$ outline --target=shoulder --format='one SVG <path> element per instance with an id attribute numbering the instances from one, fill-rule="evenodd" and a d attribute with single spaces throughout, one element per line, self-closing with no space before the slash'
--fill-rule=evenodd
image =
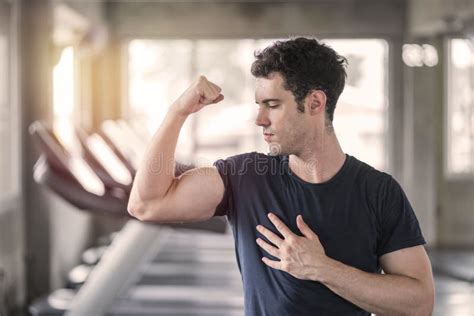
<path id="1" fill-rule="evenodd" d="M 269 161 L 279 156 L 271 156 L 261 153 L 255 151 L 253 152 L 243 153 L 231 156 L 228 157 L 224 159 L 219 159 L 221 160 L 236 161 L 243 161 L 247 160 L 258 161 L 258 160 Z"/>
<path id="2" fill-rule="evenodd" d="M 248 153 L 245 153 L 239 154 L 216 160 L 213 165 L 217 167 L 218 169 L 222 167 L 227 167 L 225 168 L 234 167 L 238 167 L 248 161 L 252 162 L 256 160 L 257 152 L 252 152 Z"/>
<path id="3" fill-rule="evenodd" d="M 384 203 L 396 197 L 404 196 L 404 192 L 399 183 L 393 176 L 388 173 L 381 171 L 366 163 L 361 161 L 354 157 L 352 157 L 354 162 L 355 178 L 355 184 L 363 190 L 370 204 L 377 209 L 382 209 Z"/>
<path id="4" fill-rule="evenodd" d="M 218 168 L 219 171 L 227 170 L 228 171 L 234 171 L 244 173 L 251 172 L 256 170 L 260 167 L 268 165 L 275 165 L 280 162 L 281 158 L 277 156 L 271 156 L 256 152 L 250 152 L 248 153 L 244 153 L 228 157 L 224 159 L 220 159 L 214 162 L 214 166 Z"/>
<path id="5" fill-rule="evenodd" d="M 396 181 L 391 175 L 383 171 L 381 171 L 366 163 L 357 159 L 357 158 L 350 156 L 353 161 L 355 175 L 355 179 L 359 184 L 363 184 L 366 188 L 371 189 L 384 189 L 388 186 L 395 185 Z"/>

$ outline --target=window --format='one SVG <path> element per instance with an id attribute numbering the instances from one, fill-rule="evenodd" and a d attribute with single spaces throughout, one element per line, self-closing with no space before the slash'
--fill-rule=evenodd
<path id="1" fill-rule="evenodd" d="M 62 50 L 59 61 L 58 62 L 53 69 L 53 109 L 54 131 L 60 138 L 61 136 L 64 143 L 69 144 L 73 135 L 73 116 L 75 108 L 74 103 L 75 98 L 74 79 L 74 49 L 70 46 Z"/>
<path id="2" fill-rule="evenodd" d="M 134 126 L 141 131 L 145 125 L 148 134 L 153 133 L 162 121 L 170 105 L 188 86 L 199 74 L 204 74 L 211 80 L 219 83 L 227 99 L 215 106 L 209 106 L 187 120 L 181 132 L 176 154 L 178 160 L 189 162 L 207 164 L 217 158 L 248 150 L 265 150 L 263 141 L 260 136 L 260 129 L 253 125 L 255 110 L 253 86 L 253 79 L 250 73 L 250 66 L 253 59 L 252 52 L 259 47 L 264 47 L 266 43 L 262 41 L 246 40 L 132 40 L 128 45 L 128 107 L 129 119 Z"/>
<path id="3" fill-rule="evenodd" d="M 446 135 L 447 143 L 446 171 L 448 176 L 474 175 L 474 48 L 472 42 L 467 39 L 451 39 L 448 43 L 448 73 L 447 86 L 448 90 Z"/>
<path id="4" fill-rule="evenodd" d="M 75 107 L 75 73 L 74 50 L 72 45 L 63 49 L 58 63 L 53 70 L 53 116 L 54 120 L 53 124 L 54 132 L 60 142 L 67 150 L 70 156 L 68 163 L 72 173 L 84 188 L 88 191 L 98 195 L 102 195 L 105 189 L 103 184 L 87 163 L 82 158 L 82 148 L 76 136 L 74 128 L 74 114 L 77 110 Z"/>
<path id="5" fill-rule="evenodd" d="M 191 41 L 181 40 L 168 41 L 154 40 L 132 40 L 128 46 L 128 54 L 129 58 L 128 67 L 128 100 L 131 123 L 135 126 L 144 129 L 146 133 L 153 133 L 162 121 L 169 106 L 189 84 L 191 79 L 191 62 L 193 45 Z M 190 125 L 187 121 L 181 132 L 178 156 L 184 156 L 192 150 L 190 135 Z"/>
<path id="6" fill-rule="evenodd" d="M 328 39 L 324 41 L 348 60 L 347 78 L 345 88 L 339 99 L 334 116 L 334 127 L 339 140 L 344 151 L 355 156 L 359 159 L 368 163 L 378 169 L 383 170 L 387 168 L 388 105 L 388 46 L 386 40 L 374 39 L 344 39 L 332 40 Z"/>
<path id="7" fill-rule="evenodd" d="M 128 59 L 128 96 L 126 112 L 131 123 L 138 129 L 146 126 L 149 134 L 154 132 L 161 122 L 169 106 L 182 92 L 198 74 L 203 74 L 220 85 L 226 98 L 221 104 L 209 106 L 190 118 L 182 130 L 176 154 L 178 159 L 182 157 L 186 160 L 206 164 L 218 158 L 246 151 L 268 152 L 268 148 L 261 135 L 261 129 L 255 126 L 254 79 L 250 72 L 250 66 L 254 59 L 253 52 L 269 45 L 273 40 L 253 40 L 249 39 L 233 40 L 137 40 L 129 41 L 127 49 Z M 386 145 L 388 94 L 387 72 L 388 48 L 384 40 L 371 39 L 367 40 L 324 40 L 349 60 L 348 77 L 345 89 L 339 100 L 336 110 L 334 125 L 344 151 L 381 169 L 386 168 Z"/>

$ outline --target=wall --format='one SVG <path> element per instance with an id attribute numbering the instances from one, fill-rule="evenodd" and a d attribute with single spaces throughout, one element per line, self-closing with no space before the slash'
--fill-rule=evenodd
<path id="1" fill-rule="evenodd" d="M 16 205 L 11 208 L 3 204 L 0 213 L 0 287 L 5 291 L 6 295 L 0 298 L 0 309 L 4 303 L 10 311 L 18 310 L 23 303 L 26 289 L 24 284 L 25 280 L 24 251 L 24 230 L 22 209 Z"/>
<path id="2" fill-rule="evenodd" d="M 411 35 L 419 37 L 428 37 L 439 34 L 456 33 L 463 29 L 464 26 L 468 25 L 472 26 L 474 15 L 474 0 L 410 0 L 408 14 L 408 26 Z"/>
<path id="3" fill-rule="evenodd" d="M 278 2 L 269 3 L 235 2 L 215 3 L 206 1 L 189 3 L 183 2 L 172 3 L 166 2 L 111 2 L 107 4 L 111 27 L 120 38 L 133 37 L 184 37 L 189 38 L 198 37 L 210 38 L 215 37 L 256 38 L 296 35 L 314 35 L 320 37 L 325 36 L 329 37 L 400 36 L 404 26 L 404 1 L 366 1 L 325 1 L 285 3 Z"/>
<path id="4" fill-rule="evenodd" d="M 423 215 L 419 218 L 425 238 L 430 246 L 434 246 L 438 241 L 438 182 L 438 175 L 440 159 L 439 155 L 440 139 L 438 133 L 441 120 L 443 100 L 442 83 L 443 65 L 441 63 L 434 67 L 424 67 L 416 68 L 404 67 L 405 101 L 404 131 L 403 135 L 404 145 L 404 162 L 403 177 L 405 181 L 407 194 L 415 210 Z M 442 42 L 438 40 L 429 42 L 441 52 Z"/>
<path id="5" fill-rule="evenodd" d="M 390 47 L 389 65 L 390 71 L 389 145 L 390 172 L 401 182 L 409 197 L 420 221 L 425 237 L 431 246 L 436 242 L 436 219 L 437 200 L 436 171 L 438 158 L 435 154 L 437 139 L 433 133 L 435 129 L 434 123 L 420 124 L 427 117 L 436 117 L 432 105 L 434 101 L 438 100 L 436 95 L 428 95 L 422 93 L 435 84 L 440 73 L 438 68 L 418 73 L 405 74 L 401 54 L 406 32 L 406 9 L 404 1 L 319 1 L 321 2 L 273 3 L 168 3 L 146 2 L 139 5 L 127 2 L 119 2 L 109 3 L 107 7 L 111 24 L 118 39 L 142 38 L 266 38 L 284 37 L 288 35 L 314 35 L 321 38 L 328 37 L 380 37 L 388 40 Z M 407 76 L 411 76 L 410 82 L 419 82 L 425 85 L 419 89 L 413 89 L 413 85 L 406 85 Z M 433 152 L 433 157 L 420 159 L 424 152 Z M 404 98 L 404 89 L 407 89 L 408 98 Z"/>
<path id="6" fill-rule="evenodd" d="M 434 43 L 440 55 L 440 64 L 433 70 L 425 69 L 417 70 L 416 78 L 413 82 L 413 88 L 416 98 L 415 108 L 419 108 L 417 118 L 413 125 L 415 131 L 414 136 L 420 144 L 419 150 L 414 152 L 413 161 L 416 174 L 413 193 L 420 202 L 426 202 L 430 205 L 434 205 L 436 209 L 435 215 L 437 219 L 437 244 L 441 246 L 451 246 L 458 247 L 465 246 L 474 247 L 474 175 L 468 176 L 461 179 L 453 179 L 447 178 L 444 171 L 446 146 L 445 141 L 446 128 L 445 124 L 446 110 L 446 88 L 445 41 L 452 36 L 466 36 L 466 34 L 474 34 L 473 24 L 474 18 L 474 0 L 453 0 L 449 1 L 435 0 L 412 0 L 409 4 L 409 35 L 412 40 L 427 43 Z M 425 195 L 427 188 L 436 194 Z"/>
<path id="7" fill-rule="evenodd" d="M 22 79 L 21 83 L 22 101 L 22 115 L 23 187 L 25 238 L 25 245 L 24 254 L 26 269 L 25 277 L 27 293 L 26 304 L 42 295 L 64 285 L 68 271 L 79 262 L 82 251 L 93 242 L 97 233 L 96 227 L 103 228 L 100 220 L 96 223 L 92 215 L 83 212 L 74 208 L 34 181 L 32 175 L 33 166 L 38 156 L 37 150 L 29 137 L 28 128 L 31 123 L 36 120 L 42 120 L 50 124 L 52 123 L 52 71 L 54 64 L 51 35 L 53 28 L 53 13 L 55 2 L 47 0 L 23 0 L 21 4 L 21 57 Z M 83 3 L 74 3 L 76 9 L 86 17 L 91 17 L 92 23 L 98 23 L 102 13 L 102 4 L 98 1 Z"/>
<path id="8" fill-rule="evenodd" d="M 49 223 L 48 204 L 46 199 L 32 178 L 32 170 L 37 156 L 36 149 L 29 136 L 28 127 L 33 121 L 39 119 L 51 122 L 51 110 L 50 106 L 51 94 L 51 59 L 49 43 L 51 26 L 51 7 L 48 1 L 23 0 L 21 4 L 20 25 L 21 52 L 20 56 L 21 72 L 21 90 L 22 100 L 21 104 L 22 122 L 22 168 L 23 174 L 22 181 L 25 216 L 25 251 L 27 302 L 49 290 L 49 268 L 50 264 L 49 251 Z"/>
<path id="9" fill-rule="evenodd" d="M 18 54 L 19 50 L 18 35 L 19 6 L 17 2 L 12 2 L 0 0 L 0 34 L 6 37 L 8 54 L 6 62 L 7 68 L 7 82 L 2 82 L 7 88 L 5 100 L 8 104 L 1 104 L 0 125 L 2 135 L 1 148 L 5 159 L 1 159 L 2 175 L 0 179 L 2 190 L 0 197 L 0 290 L 0 315 L 4 312 L 15 313 L 19 311 L 24 300 L 25 294 L 24 235 L 24 216 L 21 195 L 21 182 L 20 175 L 21 163 L 18 162 L 21 156 L 19 141 L 21 134 L 19 130 L 20 119 L 19 114 L 19 67 Z M 2 81 L 5 78 L 2 73 Z"/>
<path id="10" fill-rule="evenodd" d="M 403 1 L 339 1 L 314 3 L 244 3 L 228 2 L 217 5 L 206 1 L 199 3 L 140 1 L 136 3 L 120 1 L 102 2 L 66 1 L 72 7 L 98 23 L 110 23 L 112 29 L 109 46 L 102 54 L 90 60 L 91 73 L 90 77 L 97 87 L 91 93 L 91 108 L 95 110 L 92 126 L 97 127 L 102 119 L 119 117 L 120 66 L 119 55 L 122 40 L 136 37 L 165 38 L 270 38 L 291 35 L 315 35 L 319 37 L 381 37 L 390 40 L 393 53 L 390 57 L 391 83 L 390 157 L 394 176 L 401 181 L 417 213 L 428 242 L 448 245 L 474 245 L 474 193 L 474 180 L 453 181 L 444 178 L 441 171 L 443 166 L 442 125 L 442 64 L 435 68 L 407 69 L 402 66 L 401 47 L 404 41 L 426 36 L 442 52 L 442 38 L 438 37 L 439 27 L 425 27 L 439 24 L 439 17 L 453 8 L 443 0 L 414 0 L 409 3 L 408 12 Z M 23 149 L 23 188 L 25 196 L 25 214 L 16 208 L 0 214 L 0 266 L 4 266 L 12 278 L 17 298 L 22 298 L 23 279 L 27 279 L 28 299 L 61 285 L 66 273 L 78 258 L 81 249 L 90 243 L 91 231 L 109 229 L 107 220 L 96 220 L 74 209 L 38 187 L 30 176 L 37 154 L 28 137 L 27 127 L 35 119 L 51 120 L 51 54 L 49 46 L 52 2 L 44 0 L 21 0 L 22 34 L 22 69 L 23 113 L 22 117 Z M 22 263 L 26 258 L 27 274 L 22 276 Z M 460 13 L 469 11 L 461 3 Z"/>

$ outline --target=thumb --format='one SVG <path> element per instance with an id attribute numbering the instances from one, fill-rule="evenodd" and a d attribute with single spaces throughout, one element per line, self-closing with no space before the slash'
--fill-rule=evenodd
<path id="1" fill-rule="evenodd" d="M 217 95 L 216 97 L 204 94 L 205 95 L 201 95 L 199 102 L 204 105 L 216 104 L 224 99 L 224 96 L 221 94 Z"/>
<path id="2" fill-rule="evenodd" d="M 301 215 L 298 215 L 297 218 L 297 226 L 302 234 L 306 237 L 312 239 L 313 239 L 317 238 L 316 234 L 312 231 L 310 227 L 305 223 Z"/>
<path id="3" fill-rule="evenodd" d="M 223 94 L 219 94 L 219 96 L 215 99 L 211 102 L 213 103 L 218 103 L 224 99 L 224 95 Z"/>

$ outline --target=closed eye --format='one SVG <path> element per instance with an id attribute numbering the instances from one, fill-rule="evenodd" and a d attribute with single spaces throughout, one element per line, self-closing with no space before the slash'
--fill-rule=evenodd
<path id="1" fill-rule="evenodd" d="M 270 104 L 264 103 L 266 104 L 260 105 L 259 103 L 258 108 L 259 110 L 262 106 L 268 109 L 274 109 L 279 107 L 281 105 L 279 104 Z"/>
<path id="2" fill-rule="evenodd" d="M 260 103 L 256 101 L 256 104 L 260 106 L 259 107 L 263 104 L 266 108 L 275 108 L 279 107 L 281 103 L 280 104 L 281 99 L 275 98 L 268 98 L 261 101 L 260 102 Z"/>

